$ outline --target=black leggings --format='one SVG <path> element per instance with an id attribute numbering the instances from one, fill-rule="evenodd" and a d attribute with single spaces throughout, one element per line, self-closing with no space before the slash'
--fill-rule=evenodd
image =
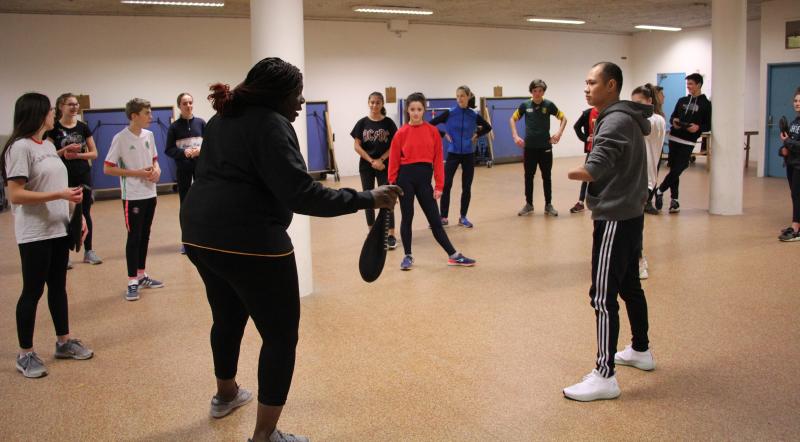
<path id="1" fill-rule="evenodd" d="M 23 287 L 16 309 L 17 332 L 20 348 L 28 349 L 33 347 L 33 336 L 38 302 L 43 294 L 45 283 L 48 288 L 48 305 L 55 327 L 56 335 L 61 336 L 69 334 L 68 316 L 68 306 L 66 288 L 66 277 L 69 252 L 69 243 L 68 236 L 33 242 L 19 245 L 22 268 Z"/>
<path id="2" fill-rule="evenodd" d="M 194 177 L 195 169 L 193 164 L 190 166 L 176 166 L 176 175 L 177 187 L 179 195 L 179 199 L 180 203 L 182 203 L 192 184 Z"/>
<path id="3" fill-rule="evenodd" d="M 789 184 L 791 193 L 792 205 L 792 223 L 800 223 L 800 168 L 787 165 L 787 177 Z"/>
<path id="4" fill-rule="evenodd" d="M 537 166 L 541 169 L 545 201 L 546 204 L 551 204 L 552 197 L 551 174 L 553 159 L 552 148 L 548 149 L 526 149 L 524 151 L 524 162 L 525 196 L 527 204 L 533 205 L 533 191 L 534 185 L 533 181 L 536 172 Z"/>
<path id="5" fill-rule="evenodd" d="M 679 199 L 679 178 L 683 171 L 688 167 L 694 146 L 678 143 L 670 140 L 669 145 L 668 162 L 670 170 L 658 188 L 662 193 L 669 189 L 671 198 L 676 200 Z"/>
<path id="6" fill-rule="evenodd" d="M 137 269 L 145 270 L 151 227 L 155 211 L 157 198 L 153 198 L 140 200 L 122 200 L 125 215 L 126 227 L 128 232 L 126 246 L 126 257 L 128 277 L 133 278 L 137 276 Z"/>
<path id="7" fill-rule="evenodd" d="M 433 169 L 431 163 L 414 163 L 401 166 L 398 172 L 397 184 L 402 188 L 404 195 L 400 198 L 401 218 L 401 236 L 405 254 L 410 255 L 412 239 L 412 223 L 414 215 L 414 198 L 416 197 L 427 219 L 436 240 L 449 256 L 456 253 L 443 228 L 439 212 L 434 198 L 431 183 Z"/>
<path id="8" fill-rule="evenodd" d="M 462 168 L 462 189 L 460 211 L 460 217 L 466 217 L 471 199 L 471 187 L 474 176 L 474 157 L 473 153 L 463 154 L 448 153 L 445 165 L 445 181 L 440 203 L 441 213 L 441 217 L 448 219 L 450 199 L 450 194 L 455 174 L 459 164 Z"/>
<path id="9" fill-rule="evenodd" d="M 362 159 L 360 162 L 359 171 L 363 190 L 371 190 L 375 188 L 375 182 L 377 181 L 378 186 L 388 184 L 388 163 L 385 163 L 385 167 L 381 172 L 371 167 L 371 165 Z M 365 210 L 367 225 L 371 227 L 375 221 L 375 210 L 371 208 Z M 395 227 L 394 211 L 390 212 L 390 221 L 389 228 L 392 229 Z"/>
<path id="10" fill-rule="evenodd" d="M 92 243 L 93 225 L 90 210 L 94 201 L 91 189 L 91 168 L 84 173 L 82 173 L 75 175 L 69 175 L 68 180 L 69 187 L 83 186 L 82 213 L 86 220 L 87 228 L 87 235 L 83 243 L 85 250 L 93 250 Z"/>
<path id="11" fill-rule="evenodd" d="M 234 379 L 236 375 L 241 341 L 248 318 L 252 319 L 262 339 L 258 370 L 258 401 L 263 405 L 280 406 L 285 404 L 293 375 L 300 314 L 299 288 L 294 254 L 278 257 L 261 257 L 219 252 L 186 245 L 187 256 L 196 267 L 205 285 L 207 297 L 212 313 L 213 323 L 210 334 L 210 338 L 216 377 L 222 380 Z"/>

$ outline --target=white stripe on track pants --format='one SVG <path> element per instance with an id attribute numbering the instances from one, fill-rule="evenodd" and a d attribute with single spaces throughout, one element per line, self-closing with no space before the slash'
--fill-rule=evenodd
<path id="1" fill-rule="evenodd" d="M 598 352 L 597 350 L 596 368 L 603 377 L 610 377 L 614 375 L 614 356 L 616 352 L 619 330 L 619 306 L 617 298 L 618 293 L 625 303 L 633 336 L 632 342 L 633 350 L 644 351 L 649 347 L 648 335 L 648 315 L 646 299 L 640 283 L 638 269 L 638 260 L 642 242 L 644 215 L 636 218 L 620 221 L 594 220 L 592 256 L 592 285 L 590 289 L 591 306 L 595 309 Z"/>

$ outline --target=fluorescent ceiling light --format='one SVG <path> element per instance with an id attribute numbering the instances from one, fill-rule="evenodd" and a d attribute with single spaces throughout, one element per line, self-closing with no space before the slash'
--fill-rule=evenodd
<path id="1" fill-rule="evenodd" d="M 175 6 L 198 7 L 224 7 L 224 1 L 214 2 L 201 2 L 179 1 L 144 0 L 121 0 L 121 3 L 125 4 L 144 5 L 152 5 Z"/>
<path id="2" fill-rule="evenodd" d="M 679 27 L 654 26 L 656 25 L 636 25 L 635 28 L 640 29 L 651 30 L 672 31 L 674 32 L 683 30 Z"/>
<path id="3" fill-rule="evenodd" d="M 561 24 L 572 24 L 574 25 L 585 24 L 585 21 L 581 20 L 571 19 L 560 19 L 544 18 L 530 17 L 526 17 L 526 20 L 530 22 L 550 23 Z"/>
<path id="4" fill-rule="evenodd" d="M 434 11 L 418 8 L 399 7 L 387 6 L 357 6 L 352 8 L 354 12 L 368 13 L 391 14 L 410 15 L 432 15 Z"/>

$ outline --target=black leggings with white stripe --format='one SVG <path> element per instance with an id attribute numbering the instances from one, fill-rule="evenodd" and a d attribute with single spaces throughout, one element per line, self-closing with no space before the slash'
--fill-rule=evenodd
<path id="1" fill-rule="evenodd" d="M 649 347 L 647 302 L 639 280 L 638 261 L 642 240 L 644 215 L 623 221 L 612 221 L 594 220 L 592 256 L 592 285 L 590 289 L 591 304 L 595 311 L 598 349 L 596 363 L 596 368 L 603 377 L 610 377 L 614 375 L 614 356 L 616 352 L 619 330 L 619 305 L 617 299 L 618 293 L 625 303 L 632 333 L 632 348 L 637 351 L 646 351 Z"/>

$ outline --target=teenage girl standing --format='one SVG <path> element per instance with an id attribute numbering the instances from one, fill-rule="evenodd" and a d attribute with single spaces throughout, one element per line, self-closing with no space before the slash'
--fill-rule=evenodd
<path id="1" fill-rule="evenodd" d="M 658 92 L 652 84 L 648 83 L 643 86 L 638 87 L 632 92 L 631 101 L 639 103 L 653 106 L 653 114 L 648 117 L 651 126 L 651 130 L 649 134 L 645 136 L 647 164 L 648 186 L 648 195 L 653 195 L 657 181 L 658 166 L 666 133 L 666 123 L 660 101 L 658 99 Z M 639 262 L 639 273 L 640 279 L 648 279 L 648 264 L 642 247 Z M 650 204 L 649 196 L 644 210 L 650 213 L 660 213 Z"/>
<path id="2" fill-rule="evenodd" d="M 66 278 L 70 241 L 67 229 L 70 217 L 70 203 L 77 204 L 83 199 L 83 188 L 69 188 L 67 169 L 58 156 L 54 145 L 43 136 L 54 127 L 54 112 L 47 97 L 37 93 L 28 93 L 21 96 L 15 104 L 13 131 L 0 156 L 0 169 L 7 186 L 15 222 L 15 233 L 21 260 L 22 291 L 16 307 L 16 324 L 20 350 L 16 358 L 16 368 L 27 378 L 37 378 L 48 374 L 44 362 L 33 349 L 33 338 L 37 307 L 47 284 L 48 291 L 48 305 L 56 331 L 55 357 L 81 360 L 91 358 L 94 353 L 79 340 L 71 338 L 68 317 L 68 300 L 66 290 Z"/>
<path id="3" fill-rule="evenodd" d="M 360 157 L 359 166 L 359 173 L 361 178 L 362 186 L 365 191 L 374 189 L 376 180 L 379 186 L 388 184 L 388 166 L 389 150 L 393 136 L 397 131 L 397 127 L 393 120 L 386 116 L 386 111 L 384 107 L 384 96 L 379 92 L 373 92 L 368 96 L 369 115 L 359 120 L 354 127 L 350 134 L 354 139 L 354 149 Z M 387 244 L 389 249 L 394 249 L 397 245 L 394 228 L 395 224 L 393 212 L 390 218 L 390 226 Z M 367 226 L 371 227 L 375 221 L 375 209 L 365 209 Z"/>
<path id="4" fill-rule="evenodd" d="M 63 160 L 66 166 L 68 174 L 68 186 L 73 187 L 81 186 L 83 188 L 82 213 L 86 220 L 88 231 L 84 244 L 84 262 L 95 265 L 103 263 L 94 250 L 92 241 L 93 225 L 90 211 L 93 201 L 91 186 L 91 166 L 89 161 L 97 159 L 97 151 L 93 137 L 88 125 L 77 119 L 79 108 L 79 103 L 76 96 L 71 93 L 63 93 L 56 101 L 56 114 L 54 128 L 47 133 L 47 138 L 51 140 L 55 146 L 58 154 Z"/>
<path id="5" fill-rule="evenodd" d="M 401 270 L 410 270 L 414 261 L 411 250 L 412 236 L 412 224 L 414 213 L 415 196 L 422 208 L 436 240 L 448 255 L 448 265 L 457 266 L 473 266 L 476 261 L 466 257 L 455 249 L 444 231 L 439 212 L 435 202 L 442 194 L 444 171 L 442 156 L 443 152 L 441 138 L 437 129 L 423 120 L 426 98 L 422 93 L 413 93 L 407 97 L 405 107 L 406 124 L 396 133 L 390 148 L 389 175 L 389 182 L 401 186 L 403 193 L 400 199 L 401 213 L 401 237 L 405 254 L 401 264 Z M 435 178 L 435 190 L 431 186 L 431 179 Z"/>
<path id="6" fill-rule="evenodd" d="M 488 134 L 492 129 L 490 124 L 475 111 L 475 97 L 468 86 L 462 85 L 456 89 L 457 106 L 442 113 L 434 118 L 429 123 L 435 127 L 443 122 L 446 126 L 447 155 L 444 168 L 445 172 L 445 182 L 440 203 L 440 208 L 443 226 L 448 224 L 450 193 L 457 168 L 460 164 L 462 168 L 462 188 L 459 224 L 471 229 L 474 225 L 466 218 L 471 198 L 471 186 L 474 176 L 474 143 L 481 136 Z"/>

